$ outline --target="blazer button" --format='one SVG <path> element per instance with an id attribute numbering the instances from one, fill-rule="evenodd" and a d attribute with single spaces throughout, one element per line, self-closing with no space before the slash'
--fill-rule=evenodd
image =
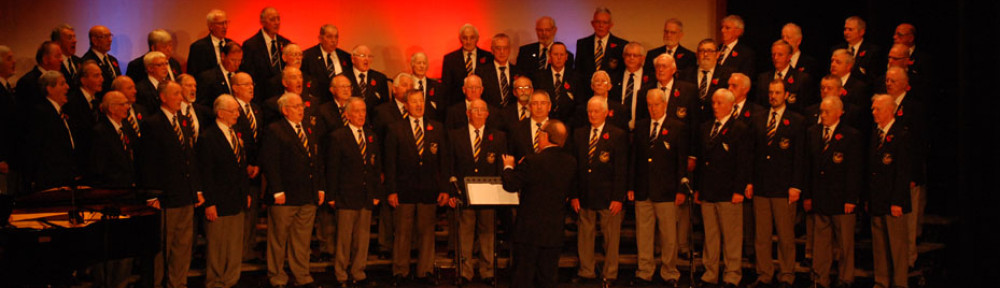
<path id="1" fill-rule="evenodd" d="M 768 160 L 772 159 L 771 158 L 770 154 L 769 156 L 768 154 L 765 158 Z"/>
<path id="2" fill-rule="evenodd" d="M 591 173 L 592 171 L 592 169 L 588 169 L 588 173 Z"/>
<path id="3" fill-rule="evenodd" d="M 825 175 L 825 171 L 821 171 L 820 174 L 821 175 Z"/>
<path id="4" fill-rule="evenodd" d="M 309 177 L 311 180 L 313 177 L 313 175 L 310 174 Z"/>
<path id="5" fill-rule="evenodd" d="M 478 168 L 475 168 L 474 171 L 474 173 L 478 173 L 479 172 Z"/>
<path id="6" fill-rule="evenodd" d="M 710 164 L 711 163 L 706 161 L 705 164 L 705 166 L 709 166 Z"/>
<path id="7" fill-rule="evenodd" d="M 648 158 L 648 162 L 651 162 L 649 163 L 653 162 L 653 159 L 652 158 Z"/>

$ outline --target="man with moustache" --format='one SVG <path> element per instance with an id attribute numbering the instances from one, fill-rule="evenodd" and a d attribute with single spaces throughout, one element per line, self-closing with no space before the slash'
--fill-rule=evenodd
<path id="1" fill-rule="evenodd" d="M 725 88 L 728 82 L 732 70 L 718 65 L 718 58 L 719 52 L 717 49 L 718 44 L 712 39 L 705 39 L 700 41 L 697 47 L 697 67 L 690 68 L 686 71 L 681 71 L 680 79 L 687 82 L 696 84 L 698 90 L 699 108 L 696 112 L 696 119 L 710 119 L 714 118 L 711 107 L 712 97 L 717 89 Z"/>
<path id="2" fill-rule="evenodd" d="M 149 62 L 143 65 L 146 70 L 144 78 L 129 78 L 138 81 L 136 84 L 137 96 L 137 102 L 145 107 L 158 107 L 159 103 L 157 90 L 160 83 L 168 80 L 173 81 L 169 76 L 168 58 L 161 52 L 157 51 L 153 51 L 143 55 L 143 62 Z"/>
<path id="3" fill-rule="evenodd" d="M 395 227 L 393 257 L 393 286 L 399 286 L 410 274 L 409 266 L 412 237 L 417 237 L 416 242 L 419 252 L 417 263 L 416 277 L 419 281 L 432 286 L 436 284 L 436 279 L 432 273 L 434 256 L 434 232 L 436 207 L 448 204 L 449 190 L 446 178 L 446 154 L 449 149 L 444 130 L 446 129 L 440 122 L 428 119 L 424 115 L 425 100 L 421 92 L 412 89 L 406 96 L 407 118 L 389 125 L 385 147 L 385 181 L 388 195 L 387 200 L 388 204 L 395 209 Z"/>
<path id="4" fill-rule="evenodd" d="M 537 89 L 546 91 L 551 97 L 551 109 L 554 119 L 558 119 L 567 125 L 572 125 L 574 113 L 576 109 L 577 103 L 585 103 L 590 98 L 583 98 L 589 94 L 581 92 L 587 88 L 582 87 L 580 76 L 577 72 L 567 65 L 572 65 L 572 56 L 567 50 L 566 45 L 560 42 L 550 45 L 548 58 L 549 63 L 547 69 L 535 72 L 532 76 L 532 82 Z"/>
<path id="5" fill-rule="evenodd" d="M 351 54 L 339 48 L 339 29 L 335 26 L 331 24 L 324 24 L 319 28 L 318 44 L 303 51 L 302 68 L 304 74 L 315 80 L 315 90 L 319 92 L 318 95 L 324 102 L 332 100 L 335 97 L 329 88 L 334 76 L 339 75 L 347 71 L 351 71 Z"/>
<path id="6" fill-rule="evenodd" d="M 106 26 L 98 25 L 91 28 L 89 32 L 89 37 L 91 45 L 90 49 L 82 56 L 82 61 L 93 60 L 99 64 L 103 74 L 104 80 L 102 91 L 110 91 L 111 81 L 118 76 L 122 75 L 118 60 L 113 56 L 108 53 L 111 48 L 113 35 Z"/>
<path id="7" fill-rule="evenodd" d="M 445 93 L 448 97 L 444 101 L 447 106 L 462 102 L 463 97 L 462 92 L 465 78 L 470 75 L 474 74 L 479 65 L 492 61 L 493 54 L 476 46 L 480 36 L 477 28 L 471 24 L 466 23 L 460 28 L 458 36 L 461 46 L 458 50 L 453 51 L 447 54 L 443 58 L 442 71 L 442 83 L 446 89 Z"/>
<path id="8" fill-rule="evenodd" d="M 271 287 L 285 287 L 290 282 L 283 266 L 286 260 L 295 280 L 295 285 L 301 287 L 318 287 L 309 272 L 310 239 L 317 206 L 325 203 L 326 177 L 323 177 L 324 165 L 322 151 L 319 147 L 320 135 L 309 121 L 304 121 L 306 117 L 304 103 L 299 95 L 289 92 L 279 97 L 276 101 L 283 117 L 268 125 L 263 140 L 261 155 L 261 166 L 267 180 L 267 190 L 272 194 L 264 196 L 271 204 L 268 209 L 268 228 L 267 246 L 268 279 Z M 288 68 L 284 71 L 289 71 L 295 68 Z"/>
<path id="9" fill-rule="evenodd" d="M 385 191 L 381 181 L 382 167 L 380 146 L 381 138 L 377 138 L 372 130 L 365 126 L 367 109 L 362 99 L 353 96 L 346 101 L 348 125 L 329 134 L 326 171 L 327 187 L 331 194 L 326 205 L 337 209 L 337 237 L 336 260 L 334 264 L 335 276 L 341 287 L 345 287 L 349 284 L 355 287 L 371 285 L 364 271 L 367 263 L 372 213 L 374 206 L 378 205 Z M 348 276 L 353 280 L 348 283 Z"/>
<path id="10" fill-rule="evenodd" d="M 520 74 L 529 76 L 534 74 L 538 71 L 543 71 L 548 69 L 551 61 L 549 57 L 552 46 L 555 42 L 555 36 L 558 30 L 555 22 L 553 18 L 549 16 L 543 16 L 536 20 L 535 27 L 537 42 L 524 45 L 519 48 L 516 63 Z M 573 55 L 567 52 L 568 54 L 570 68 L 572 69 Z"/>
<path id="11" fill-rule="evenodd" d="M 648 56 L 644 65 L 644 70 L 650 71 L 654 70 L 655 66 L 654 59 L 658 58 L 661 54 L 667 54 L 674 58 L 676 62 L 677 70 L 683 71 L 696 66 L 696 54 L 681 45 L 680 42 L 684 35 L 683 28 L 683 24 L 678 18 L 670 18 L 665 21 L 663 33 L 663 41 L 664 45 L 648 51 Z"/>
<path id="12" fill-rule="evenodd" d="M 248 72 L 253 78 L 255 83 L 259 83 L 255 87 L 255 94 L 260 95 L 267 95 L 267 92 L 272 90 L 267 81 L 276 75 L 280 75 L 285 67 L 283 60 L 282 53 L 285 46 L 292 42 L 278 33 L 281 25 L 280 15 L 275 7 L 266 7 L 261 11 L 259 19 L 261 26 L 261 30 L 242 43 L 245 59 L 240 66 L 240 71 Z M 260 99 L 257 101 L 262 101 L 265 99 Z"/>
<path id="13" fill-rule="evenodd" d="M 149 52 L 157 51 L 163 53 L 168 60 L 169 66 L 167 67 L 168 79 L 176 82 L 176 76 L 182 72 L 180 64 L 177 60 L 173 58 L 174 47 L 175 43 L 170 33 L 163 29 L 155 29 L 148 34 L 147 38 L 147 42 L 149 46 Z M 140 56 L 129 62 L 126 71 L 126 75 L 134 79 L 145 79 L 147 71 L 144 61 L 144 57 Z"/>
<path id="14" fill-rule="evenodd" d="M 448 158 L 452 164 L 445 169 L 451 172 L 451 177 L 462 187 L 466 177 L 479 176 L 499 176 L 501 171 L 501 162 L 498 158 L 507 153 L 507 142 L 505 133 L 494 128 L 486 126 L 489 110 L 485 101 L 477 99 L 471 101 L 469 109 L 466 111 L 469 122 L 468 126 L 450 130 L 447 136 L 450 149 Z M 467 207 L 457 216 L 459 223 L 459 239 L 461 255 L 467 260 L 462 261 L 461 276 L 467 284 L 474 279 L 476 262 L 479 267 L 478 274 L 483 283 L 490 284 L 494 283 L 494 234 L 496 210 L 489 207 Z M 450 206 L 455 207 L 459 199 L 468 199 L 468 191 L 455 191 L 456 197 L 450 198 Z M 474 257 L 473 252 L 474 243 L 479 243 L 479 257 Z"/>
<path id="15" fill-rule="evenodd" d="M 147 204 L 157 209 L 162 209 L 164 231 L 168 232 L 162 237 L 167 249 L 156 256 L 154 283 L 164 283 L 162 279 L 166 276 L 168 287 L 184 287 L 187 282 L 187 273 L 190 266 L 194 236 L 194 209 L 204 203 L 200 169 L 196 157 L 194 133 L 191 129 L 191 121 L 180 115 L 181 106 L 184 101 L 181 84 L 171 81 L 166 81 L 159 86 L 160 101 L 160 113 L 156 113 L 143 122 L 144 140 L 140 150 L 140 173 L 143 187 L 163 191 L 160 197 L 147 200 Z M 164 271 L 169 271 L 169 275 L 164 275 Z"/>
<path id="16" fill-rule="evenodd" d="M 777 276 L 777 287 L 793 287 L 795 270 L 795 239 L 794 226 L 796 205 L 804 187 L 806 165 L 805 140 L 805 124 L 805 118 L 787 107 L 786 102 L 791 96 L 789 92 L 784 89 L 786 81 L 782 79 L 773 79 L 768 85 L 769 111 L 753 116 L 751 120 L 752 140 L 755 146 L 752 182 L 746 196 L 754 200 L 753 208 L 755 222 L 754 241 L 757 276 L 756 282 L 759 287 L 771 285 L 775 277 L 772 256 L 772 233 L 777 230 L 779 255 L 778 261 L 780 270 Z"/>
<path id="17" fill-rule="evenodd" d="M 197 77 L 197 81 L 200 87 L 198 87 L 200 103 L 214 103 L 214 100 L 221 94 L 233 94 L 233 86 L 232 77 L 240 70 L 239 68 L 243 60 L 244 53 L 242 48 L 238 43 L 232 42 L 228 42 L 222 51 L 221 56 L 221 64 L 202 72 Z"/>
<path id="18" fill-rule="evenodd" d="M 577 171 L 577 178 L 583 180 L 579 184 L 579 189 L 570 192 L 570 202 L 575 212 L 579 213 L 578 251 L 580 259 L 580 265 L 573 283 L 596 281 L 598 276 L 595 270 L 594 246 L 598 213 L 605 249 L 605 257 L 603 270 L 601 274 L 603 285 L 611 285 L 618 277 L 618 258 L 620 238 L 620 226 L 623 219 L 623 203 L 626 199 L 628 151 L 628 139 L 625 131 L 606 122 L 609 112 L 606 99 L 602 96 L 595 96 L 588 101 L 587 112 L 589 125 L 577 128 L 573 135 L 573 152 L 578 160 Z"/>
<path id="19" fill-rule="evenodd" d="M 190 45 L 187 63 L 187 73 L 193 75 L 199 75 L 203 72 L 211 69 L 221 64 L 224 56 L 225 46 L 234 41 L 226 37 L 228 30 L 229 21 L 225 12 L 217 9 L 212 9 L 206 16 L 207 25 L 209 34 L 203 38 L 197 40 Z"/>
<path id="20" fill-rule="evenodd" d="M 814 219 L 815 225 L 807 225 L 807 229 L 812 228 L 811 236 L 813 258 L 812 269 L 816 274 L 815 283 L 821 287 L 851 287 L 854 279 L 854 259 L 856 211 L 863 185 L 863 175 L 857 172 L 864 169 L 864 139 L 861 133 L 844 121 L 844 104 L 839 97 L 825 97 L 821 103 L 820 123 L 811 126 L 807 131 L 806 137 L 808 153 L 808 185 L 802 194 L 804 211 L 814 213 L 806 216 Z M 830 271 L 834 258 L 838 258 L 837 274 L 840 280 L 831 286 Z M 840 255 L 836 257 L 834 247 L 839 247 Z"/>
<path id="21" fill-rule="evenodd" d="M 518 76 L 513 82 L 511 88 L 513 91 L 514 103 L 510 104 L 502 109 L 502 113 L 501 117 L 505 127 L 508 129 L 513 129 L 518 126 L 518 124 L 526 119 L 530 118 L 529 103 L 530 97 L 534 90 L 530 79 L 523 76 Z"/>
<path id="22" fill-rule="evenodd" d="M 668 115 L 668 95 L 661 89 L 648 89 L 646 102 L 650 118 L 641 120 L 636 125 L 629 176 L 627 197 L 631 201 L 635 201 L 636 226 L 639 265 L 633 285 L 638 286 L 648 286 L 652 284 L 656 266 L 654 256 L 654 239 L 658 238 L 661 249 L 661 267 L 659 275 L 666 283 L 665 287 L 676 287 L 681 273 L 676 269 L 677 243 L 677 225 L 678 207 L 683 205 L 688 193 L 683 187 L 688 181 L 687 166 L 691 140 L 686 123 Z M 662 54 L 656 58 L 664 57 L 673 59 L 670 55 Z"/>

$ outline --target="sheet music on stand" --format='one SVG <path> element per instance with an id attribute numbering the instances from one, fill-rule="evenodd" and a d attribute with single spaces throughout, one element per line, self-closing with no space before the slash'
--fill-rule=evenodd
<path id="1" fill-rule="evenodd" d="M 505 191 L 502 186 L 502 182 L 500 177 L 492 176 L 470 176 L 464 178 L 469 205 L 476 206 L 481 205 L 510 206 L 519 204 L 519 197 L 517 193 Z"/>

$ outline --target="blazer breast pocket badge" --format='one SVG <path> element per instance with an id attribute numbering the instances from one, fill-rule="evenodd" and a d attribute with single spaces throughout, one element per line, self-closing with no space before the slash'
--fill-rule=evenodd
<path id="1" fill-rule="evenodd" d="M 723 149 L 727 152 L 729 152 L 729 147 L 727 143 L 722 143 L 722 145 Z"/>
<path id="2" fill-rule="evenodd" d="M 780 149 L 785 150 L 787 150 L 790 146 L 790 139 L 788 138 L 782 138 L 779 144 Z"/>
<path id="3" fill-rule="evenodd" d="M 834 164 L 840 164 L 844 160 L 844 156 L 842 152 L 835 152 L 832 159 Z"/>
<path id="4" fill-rule="evenodd" d="M 602 151 L 600 155 L 599 156 L 599 160 L 603 163 L 608 163 L 610 160 L 610 153 L 607 151 Z"/>
<path id="5" fill-rule="evenodd" d="M 437 155 L 438 151 L 438 143 L 430 143 L 429 149 L 432 154 Z"/>

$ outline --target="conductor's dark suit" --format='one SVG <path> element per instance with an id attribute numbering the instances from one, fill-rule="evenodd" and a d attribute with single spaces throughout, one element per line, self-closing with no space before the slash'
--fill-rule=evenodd
<path id="1" fill-rule="evenodd" d="M 553 146 L 544 149 L 539 153 L 526 156 L 514 169 L 505 168 L 502 175 L 504 189 L 511 192 L 520 191 L 520 203 L 518 207 L 518 217 L 514 224 L 513 239 L 517 252 L 513 286 L 522 287 L 555 287 L 558 275 L 558 259 L 564 240 L 565 202 L 571 191 L 576 189 L 576 172 L 565 167 L 576 167 L 576 160 L 561 147 Z"/>

